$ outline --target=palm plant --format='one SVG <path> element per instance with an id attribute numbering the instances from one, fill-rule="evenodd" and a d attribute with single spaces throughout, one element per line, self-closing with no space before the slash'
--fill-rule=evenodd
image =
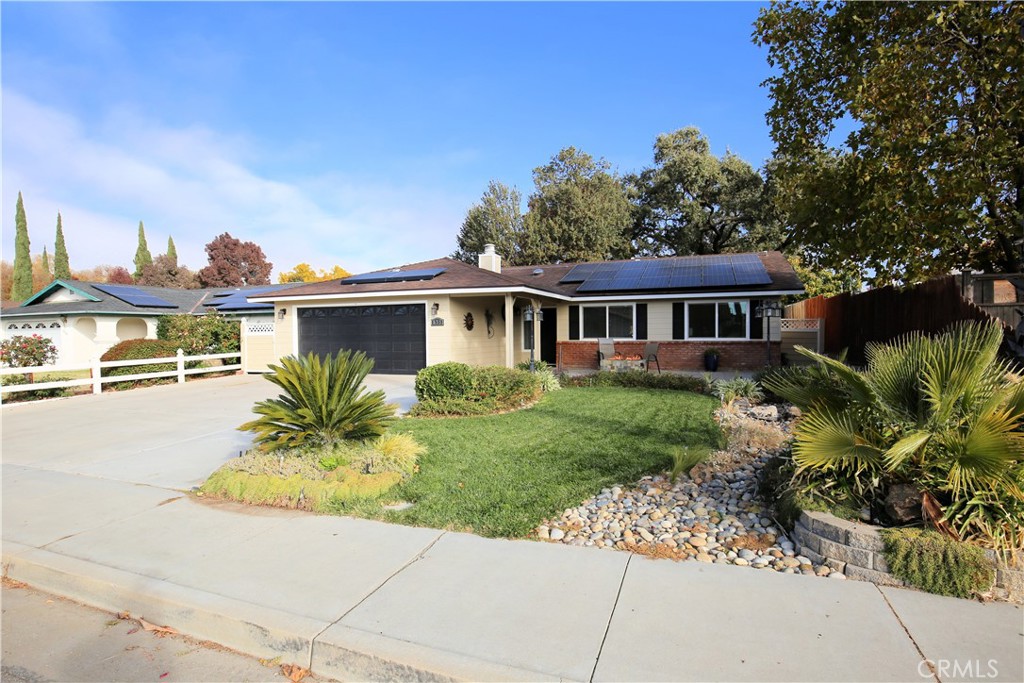
<path id="1" fill-rule="evenodd" d="M 1013 379 L 1008 364 L 997 357 L 1003 334 L 1000 324 L 963 323 L 934 338 L 916 332 L 889 344 L 870 344 L 866 350 L 868 368 L 861 373 L 835 360 L 801 348 L 799 352 L 819 363 L 813 374 L 796 370 L 778 373 L 762 381 L 768 389 L 797 405 L 805 414 L 794 430 L 793 454 L 799 473 L 813 470 L 828 477 L 852 479 L 866 498 L 879 497 L 889 486 L 907 482 L 921 491 L 923 509 L 933 511 L 931 522 L 955 536 L 977 540 L 1003 549 L 1024 547 L 1024 384 Z"/>
<path id="2" fill-rule="evenodd" d="M 278 398 L 257 402 L 252 411 L 261 416 L 240 426 L 238 430 L 255 432 L 257 443 L 267 450 L 313 445 L 328 445 L 344 440 L 360 440 L 378 436 L 384 433 L 394 417 L 395 407 L 386 403 L 383 391 L 368 392 L 363 383 L 374 362 L 361 352 L 340 351 L 336 357 L 329 355 L 323 359 L 312 353 L 304 357 L 289 356 L 282 359 L 280 366 L 271 365 L 271 373 L 264 376 L 285 391 Z"/>

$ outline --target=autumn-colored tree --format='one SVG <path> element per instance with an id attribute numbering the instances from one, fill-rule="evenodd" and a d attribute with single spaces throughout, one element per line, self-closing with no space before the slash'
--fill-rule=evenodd
<path id="1" fill-rule="evenodd" d="M 68 253 L 62 228 L 62 217 L 58 211 L 56 228 L 55 249 L 53 271 L 53 276 L 57 279 L 62 279 L 66 280 L 71 278 L 71 272 Z"/>
<path id="2" fill-rule="evenodd" d="M 16 204 L 16 212 L 15 257 L 13 266 L 12 281 L 10 296 L 13 300 L 20 302 L 30 297 L 33 292 L 33 284 L 32 261 L 30 251 L 30 243 L 27 226 L 27 220 L 21 193 L 19 192 Z"/>
<path id="3" fill-rule="evenodd" d="M 34 293 L 39 291 L 54 280 L 54 275 L 44 266 L 44 259 L 42 255 L 37 255 L 32 258 L 32 291 Z"/>
<path id="4" fill-rule="evenodd" d="M 49 260 L 48 253 L 46 245 L 44 245 L 43 250 L 41 262 L 42 267 L 44 271 L 48 273 L 52 273 Z"/>
<path id="5" fill-rule="evenodd" d="M 322 269 L 318 272 L 311 267 L 308 263 L 298 263 L 291 271 L 287 271 L 279 274 L 279 283 L 317 282 L 345 278 L 352 274 L 340 266 L 336 265 L 329 271 Z"/>
<path id="6" fill-rule="evenodd" d="M 156 256 L 150 263 L 143 267 L 141 275 L 136 280 L 137 284 L 153 286 L 188 289 L 194 289 L 200 287 L 195 273 L 183 265 L 178 265 L 176 260 L 172 260 L 170 256 L 164 254 Z"/>
<path id="7" fill-rule="evenodd" d="M 208 255 L 209 265 L 198 271 L 199 283 L 204 287 L 237 286 L 270 284 L 269 276 L 272 269 L 272 263 L 268 262 L 262 249 L 253 242 L 243 242 L 227 233 L 223 233 L 206 245 L 205 249 Z"/>
<path id="8" fill-rule="evenodd" d="M 0 300 L 7 302 L 11 299 L 10 293 L 12 284 L 13 270 L 13 265 L 7 261 L 0 261 Z"/>
<path id="9" fill-rule="evenodd" d="M 108 283 L 115 284 L 133 284 L 134 280 L 130 272 L 122 266 L 100 265 L 92 268 L 80 270 L 72 271 L 71 279 L 86 282 Z"/>
<path id="10" fill-rule="evenodd" d="M 130 272 L 123 266 L 108 267 L 110 268 L 106 276 L 106 282 L 112 284 L 124 284 L 129 285 L 134 283 L 134 280 Z"/>

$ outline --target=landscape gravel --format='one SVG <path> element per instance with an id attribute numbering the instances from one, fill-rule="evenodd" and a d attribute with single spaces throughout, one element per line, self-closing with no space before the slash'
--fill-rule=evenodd
<path id="1" fill-rule="evenodd" d="M 797 554 L 794 543 L 772 517 L 772 510 L 757 497 L 758 474 L 775 450 L 736 449 L 731 447 L 728 451 L 716 452 L 708 462 L 694 469 L 691 476 L 682 475 L 674 484 L 667 475 L 646 476 L 634 485 L 609 487 L 576 507 L 566 509 L 558 519 L 546 521 L 535 530 L 539 539 L 573 545 L 634 552 L 655 557 L 741 566 L 792 574 L 846 578 L 842 573 Z M 719 421 L 727 422 L 739 419 L 754 419 L 754 407 L 719 411 Z M 788 434 L 786 413 L 758 410 L 766 422 Z"/>

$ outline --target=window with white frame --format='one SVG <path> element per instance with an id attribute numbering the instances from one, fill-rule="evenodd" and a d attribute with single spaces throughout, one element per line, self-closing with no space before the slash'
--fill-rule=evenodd
<path id="1" fill-rule="evenodd" d="M 634 339 L 634 304 L 624 305 L 589 305 L 580 307 L 582 338 L 592 339 L 609 337 L 620 339 Z"/>
<path id="2" fill-rule="evenodd" d="M 743 301 L 689 302 L 686 306 L 686 339 L 748 339 L 749 301 Z"/>

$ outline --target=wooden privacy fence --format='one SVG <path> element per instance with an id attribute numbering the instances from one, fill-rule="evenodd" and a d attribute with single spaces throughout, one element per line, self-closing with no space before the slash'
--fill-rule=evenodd
<path id="1" fill-rule="evenodd" d="M 236 371 L 242 368 L 240 363 L 191 368 L 186 368 L 186 363 L 235 358 L 240 358 L 241 352 L 189 356 L 185 356 L 182 349 L 178 349 L 177 356 L 134 360 L 102 361 L 96 359 L 88 365 L 73 365 L 0 368 L 0 376 L 23 375 L 41 373 L 91 371 L 91 377 L 87 378 L 0 386 L 1 393 L 61 388 L 92 385 L 92 393 L 100 394 L 104 383 L 175 377 L 178 383 L 184 383 L 186 375 L 191 375 L 214 372 Z M 174 365 L 175 369 L 164 371 L 119 375 L 102 376 L 102 369 L 107 368 L 141 366 L 154 364 Z"/>
<path id="2" fill-rule="evenodd" d="M 846 293 L 831 297 L 818 296 L 786 307 L 786 318 L 820 318 L 823 322 L 823 351 L 834 355 L 848 348 L 847 361 L 854 365 L 865 365 L 864 348 L 868 342 L 886 342 L 912 331 L 936 333 L 959 321 L 987 321 L 993 319 L 983 309 L 962 297 L 955 276 L 945 276 L 903 289 L 888 286 L 856 294 Z"/>

